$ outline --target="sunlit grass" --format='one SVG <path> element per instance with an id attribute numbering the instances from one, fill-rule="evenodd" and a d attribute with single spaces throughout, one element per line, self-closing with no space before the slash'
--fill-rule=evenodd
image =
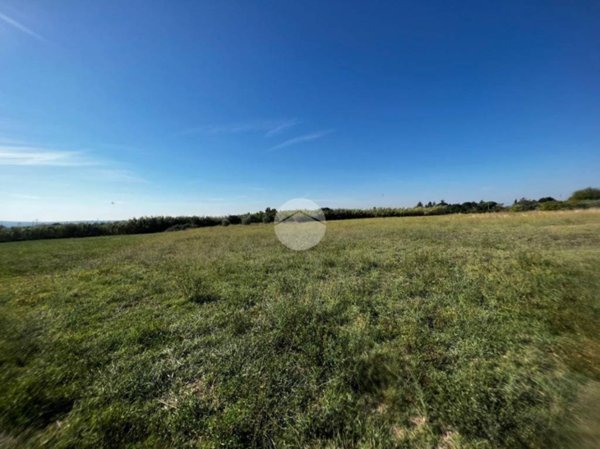
<path id="1" fill-rule="evenodd" d="M 0 245 L 0 443 L 8 447 L 143 447 L 520 448 L 579 447 L 598 437 L 588 417 L 598 415 L 597 402 L 587 400 L 584 392 L 599 390 L 600 338 L 597 334 L 600 310 L 600 212 L 576 211 L 353 220 L 329 223 L 323 243 L 306 252 L 292 252 L 277 241 L 271 225 L 217 227 L 162 234 L 10 243 Z"/>

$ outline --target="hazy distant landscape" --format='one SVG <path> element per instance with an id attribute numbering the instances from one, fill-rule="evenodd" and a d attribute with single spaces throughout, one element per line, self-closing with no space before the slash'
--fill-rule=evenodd
<path id="1" fill-rule="evenodd" d="M 51 222 L 29 221 L 0 221 L 0 226 L 9 227 L 23 227 L 38 226 L 51 225 L 55 223 L 59 224 L 74 223 L 93 223 L 98 221 L 71 221 Z"/>
<path id="2" fill-rule="evenodd" d="M 193 228 L 218 226 L 245 225 L 274 222 L 278 213 L 276 209 L 268 207 L 264 211 L 252 212 L 237 215 L 231 214 L 224 216 L 157 216 L 141 217 L 117 221 L 88 221 L 20 224 L 3 227 L 0 223 L 0 243 L 4 242 L 55 238 L 90 237 L 107 235 L 140 234 L 168 231 L 180 231 Z M 452 204 L 443 200 L 439 201 L 418 202 L 414 207 L 375 207 L 368 209 L 332 209 L 326 207 L 322 209 L 323 220 L 338 220 L 393 217 L 430 216 L 455 214 L 511 212 L 515 213 L 532 211 L 582 210 L 600 207 L 600 188 L 588 187 L 574 191 L 566 201 L 560 201 L 548 196 L 537 199 L 515 199 L 512 205 L 506 205 L 493 201 L 472 201 Z"/>

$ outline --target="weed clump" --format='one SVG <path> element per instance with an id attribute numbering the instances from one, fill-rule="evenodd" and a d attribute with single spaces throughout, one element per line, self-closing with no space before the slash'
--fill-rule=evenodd
<path id="1" fill-rule="evenodd" d="M 218 301 L 220 298 L 214 288 L 208 280 L 207 277 L 197 270 L 191 269 L 185 269 L 177 275 L 177 282 L 182 295 L 188 301 L 198 304 L 208 303 Z"/>

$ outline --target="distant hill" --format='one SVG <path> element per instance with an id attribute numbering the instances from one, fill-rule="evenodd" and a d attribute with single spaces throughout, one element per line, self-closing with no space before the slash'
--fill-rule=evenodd
<path id="1" fill-rule="evenodd" d="M 86 221 L 68 221 L 50 222 L 28 221 L 0 221 L 0 226 L 11 227 L 36 226 L 45 225 L 50 225 L 56 223 L 64 224 L 75 223 L 107 223 L 112 221 L 103 221 L 90 220 Z"/>
<path id="2" fill-rule="evenodd" d="M 30 226 L 35 224 L 34 222 L 28 221 L 19 222 L 15 221 L 0 221 L 0 225 L 3 226 L 7 227 L 26 226 Z"/>

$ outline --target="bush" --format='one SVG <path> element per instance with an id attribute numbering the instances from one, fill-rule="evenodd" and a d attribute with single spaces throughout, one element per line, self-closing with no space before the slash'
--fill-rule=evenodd
<path id="1" fill-rule="evenodd" d="M 269 223 L 274 222 L 277 212 L 277 211 L 278 210 L 267 207 L 262 218 L 263 223 Z"/>
<path id="2" fill-rule="evenodd" d="M 547 201 L 543 202 L 540 202 L 539 207 L 540 210 L 548 211 L 557 210 L 567 210 L 572 209 L 574 208 L 573 204 L 567 202 L 557 201 Z"/>
<path id="3" fill-rule="evenodd" d="M 588 200 L 570 201 L 568 202 L 573 209 L 578 208 L 576 209 L 581 209 L 596 208 L 600 207 L 600 199 L 596 200 Z"/>
<path id="4" fill-rule="evenodd" d="M 511 208 L 512 211 L 518 211 L 516 212 L 527 211 L 536 210 L 538 207 L 538 202 L 534 200 L 530 200 L 525 198 L 521 198 L 519 201 L 515 201 L 515 202 Z"/>
<path id="5" fill-rule="evenodd" d="M 593 200 L 600 200 L 600 189 L 596 188 L 589 187 L 584 189 L 578 190 L 573 193 L 569 199 L 570 201 Z"/>
<path id="6" fill-rule="evenodd" d="M 165 229 L 165 232 L 181 231 L 184 230 L 194 227 L 190 223 L 187 223 L 183 224 L 177 224 Z"/>
<path id="7" fill-rule="evenodd" d="M 234 225 L 239 224 L 241 224 L 241 217 L 237 215 L 229 215 L 227 218 L 230 224 Z"/>

